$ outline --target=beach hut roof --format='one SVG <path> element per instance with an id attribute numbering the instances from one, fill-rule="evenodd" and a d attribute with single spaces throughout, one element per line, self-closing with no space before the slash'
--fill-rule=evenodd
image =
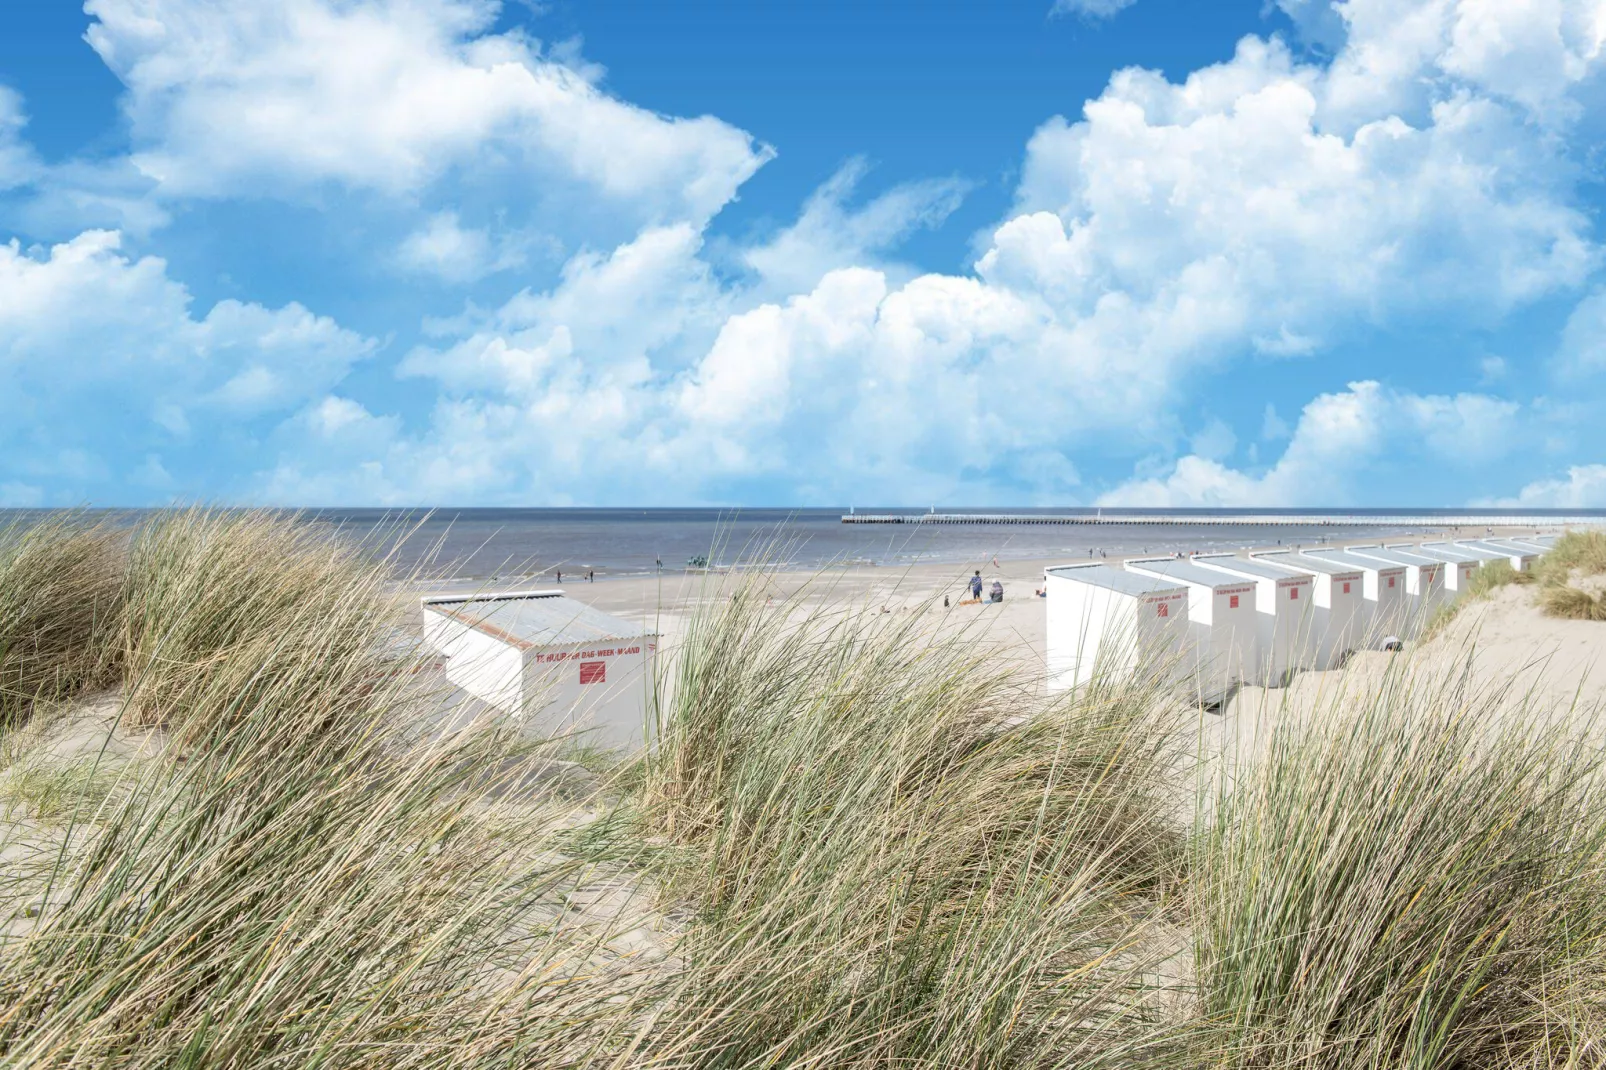
<path id="1" fill-rule="evenodd" d="M 1292 570 L 1308 570 L 1329 575 L 1346 576 L 1362 571 L 1361 565 L 1349 564 L 1342 561 L 1325 559 L 1300 552 L 1286 551 L 1269 551 L 1254 555 L 1252 559 Z"/>
<path id="2" fill-rule="evenodd" d="M 462 597 L 433 597 L 423 599 L 424 610 L 451 617 L 494 637 L 524 648 L 586 644 L 610 640 L 639 639 L 655 634 L 645 627 L 602 612 L 567 596 L 560 589 L 471 595 Z"/>
<path id="3" fill-rule="evenodd" d="M 1454 544 L 1453 549 L 1477 560 L 1486 561 L 1508 560 L 1511 555 L 1479 543 L 1462 541 Z M 1434 544 L 1433 548 L 1438 548 L 1438 544 Z"/>
<path id="4" fill-rule="evenodd" d="M 1386 548 L 1378 545 L 1357 545 L 1346 549 L 1358 556 L 1375 558 L 1382 561 L 1404 566 L 1437 566 L 1446 563 L 1437 559 L 1399 549 Z"/>
<path id="5" fill-rule="evenodd" d="M 1321 549 L 1306 551 L 1306 556 L 1319 560 L 1328 561 L 1354 569 L 1390 572 L 1404 569 L 1406 565 L 1400 562 L 1392 563 L 1388 561 L 1358 556 L 1343 550 L 1331 549 Z"/>
<path id="6" fill-rule="evenodd" d="M 1096 586 L 1132 596 L 1136 596 L 1178 589 L 1180 585 L 1163 581 L 1101 564 L 1066 566 L 1046 569 L 1046 574 Z"/>
<path id="7" fill-rule="evenodd" d="M 1545 548 L 1533 545 L 1529 545 L 1515 539 L 1499 538 L 1480 540 L 1479 545 L 1487 546 L 1500 551 L 1507 551 L 1507 556 L 1514 554 L 1525 556 L 1537 557 L 1547 552 Z"/>
<path id="8" fill-rule="evenodd" d="M 1245 582 L 1243 578 L 1235 577 L 1210 569 L 1205 568 L 1187 560 L 1168 558 L 1127 561 L 1128 567 L 1139 567 L 1189 584 L 1208 587 L 1214 590 L 1221 588 L 1240 586 Z"/>
<path id="9" fill-rule="evenodd" d="M 1274 563 L 1251 558 L 1245 558 L 1230 554 L 1200 555 L 1195 560 L 1214 566 L 1233 570 L 1244 575 L 1276 580 L 1285 580 L 1297 578 L 1304 575 L 1296 570 L 1282 567 Z"/>
<path id="10" fill-rule="evenodd" d="M 1475 563 L 1480 561 L 1480 557 L 1463 548 L 1441 543 L 1414 544 L 1408 548 L 1419 554 L 1436 560 L 1453 563 Z"/>

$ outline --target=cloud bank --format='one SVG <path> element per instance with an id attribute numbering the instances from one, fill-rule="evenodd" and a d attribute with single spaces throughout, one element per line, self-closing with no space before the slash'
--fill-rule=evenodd
<path id="1" fill-rule="evenodd" d="M 398 325 L 407 341 L 393 347 L 303 308 L 220 301 L 198 320 L 161 258 L 123 254 L 116 234 L 90 229 L 46 252 L 13 245 L 0 267 L 41 299 L 0 303 L 3 368 L 33 406 L 13 445 L 28 465 L 6 474 L 14 498 L 72 482 L 68 470 L 115 472 L 152 458 L 169 474 L 181 441 L 213 437 L 257 458 L 228 492 L 286 502 L 1027 501 L 1162 505 L 1305 504 L 1468 500 L 1489 471 L 1529 465 L 1503 496 L 1525 503 L 1606 504 L 1599 467 L 1576 463 L 1601 441 L 1599 247 L 1583 193 L 1582 144 L 1598 123 L 1606 4 L 1581 0 L 1352 0 L 1340 6 L 1282 0 L 1299 33 L 1331 43 L 1330 59 L 1311 59 L 1277 37 L 1246 36 L 1231 58 L 1174 82 L 1151 70 L 1124 69 L 1077 112 L 1046 118 L 1026 144 L 1012 204 L 963 273 L 924 273 L 897 258 L 902 241 L 948 218 L 969 188 L 963 178 L 932 178 L 860 199 L 867 166 L 854 160 L 799 207 L 794 222 L 746 241 L 712 240 L 709 224 L 774 152 L 720 119 L 663 117 L 619 99 L 578 55 L 495 27 L 496 6 L 472 0 L 91 0 L 89 42 L 123 83 L 133 145 L 127 160 L 154 212 L 240 199 L 380 204 L 397 225 L 372 258 L 412 284 L 473 291 L 460 314 Z M 1256 374 L 1338 358 L 1356 338 L 1435 328 L 1494 331 L 1535 309 L 1577 304 L 1554 340 L 1528 357 L 1468 358 L 1476 389 L 1437 387 L 1404 362 L 1388 380 L 1330 373 L 1291 429 L 1258 397 L 1234 425 L 1199 411 L 1197 397 L 1253 390 Z M 0 94 L 0 187 L 46 183 L 23 137 L 22 101 Z M 132 446 L 51 425 L 60 415 L 100 405 L 126 382 Z M 420 414 L 395 411 L 351 372 L 378 352 L 400 386 L 432 399 Z M 1431 486 L 1414 475 L 1429 460 L 1450 474 Z M 1100 0 L 1079 13 L 1108 16 L 1126 4 Z M 1543 457 L 1518 458 L 1521 441 L 1545 443 Z"/>

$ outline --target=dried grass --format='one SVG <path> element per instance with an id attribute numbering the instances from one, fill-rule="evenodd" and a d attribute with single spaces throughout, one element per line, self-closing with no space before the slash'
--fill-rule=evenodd
<path id="1" fill-rule="evenodd" d="M 113 638 L 121 618 L 125 534 L 103 520 L 76 513 L 13 521 L 0 529 L 0 730 L 24 724 L 37 703 L 58 701 L 114 681 L 118 667 Z"/>

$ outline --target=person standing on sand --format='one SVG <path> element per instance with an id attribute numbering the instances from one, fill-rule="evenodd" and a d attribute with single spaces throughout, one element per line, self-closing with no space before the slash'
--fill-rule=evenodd
<path id="1" fill-rule="evenodd" d="M 974 599 L 980 600 L 983 586 L 983 582 L 978 569 L 974 574 L 969 584 L 971 593 Z"/>

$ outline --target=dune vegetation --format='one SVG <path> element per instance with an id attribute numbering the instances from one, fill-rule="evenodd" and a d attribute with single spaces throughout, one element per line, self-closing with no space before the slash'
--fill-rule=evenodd
<path id="1" fill-rule="evenodd" d="M 66 698 L 85 689 L 104 685 L 116 678 L 117 648 L 112 638 L 121 621 L 125 566 L 122 539 L 114 529 L 80 515 L 45 519 L 25 525 L 20 519 L 0 528 L 0 729 L 25 723 L 36 704 Z"/>
<path id="2" fill-rule="evenodd" d="M 1606 598 L 1600 589 L 1599 577 L 1606 576 L 1606 532 L 1596 529 L 1569 532 L 1558 538 L 1553 548 L 1538 559 L 1532 569 L 1521 571 L 1513 568 L 1508 560 L 1485 562 L 1473 575 L 1472 581 L 1463 597 L 1436 610 L 1424 627 L 1423 638 L 1427 639 L 1441 633 L 1462 610 L 1504 588 L 1514 586 L 1534 586 L 1536 603 L 1547 616 L 1562 619 L 1606 621 Z"/>
<path id="3" fill-rule="evenodd" d="M 1200 715 L 1142 677 L 1048 697 L 977 643 L 930 636 L 919 616 L 771 606 L 751 578 L 711 591 L 661 675 L 654 747 L 578 794 L 541 775 L 561 746 L 521 738 L 498 719 L 440 728 L 441 684 L 406 636 L 411 603 L 380 548 L 348 545 L 273 515 L 199 510 L 154 515 L 130 534 L 78 517 L 0 531 L 0 808 L 0 1067 L 1324 1067 L 1495 1068 L 1602 1065 L 1606 1051 L 1606 794 L 1593 712 L 1539 710 L 1524 696 L 1391 671 L 1373 692 L 1276 725 L 1229 763 L 1201 751 Z M 117 740 L 49 760 L 52 733 L 88 706 L 112 710 Z"/>
<path id="4" fill-rule="evenodd" d="M 1537 564 L 1534 571 L 1540 585 L 1539 602 L 1548 616 L 1566 619 L 1606 621 L 1606 598 L 1602 592 L 1599 578 L 1606 575 L 1606 531 L 1592 530 L 1567 532 Z"/>

